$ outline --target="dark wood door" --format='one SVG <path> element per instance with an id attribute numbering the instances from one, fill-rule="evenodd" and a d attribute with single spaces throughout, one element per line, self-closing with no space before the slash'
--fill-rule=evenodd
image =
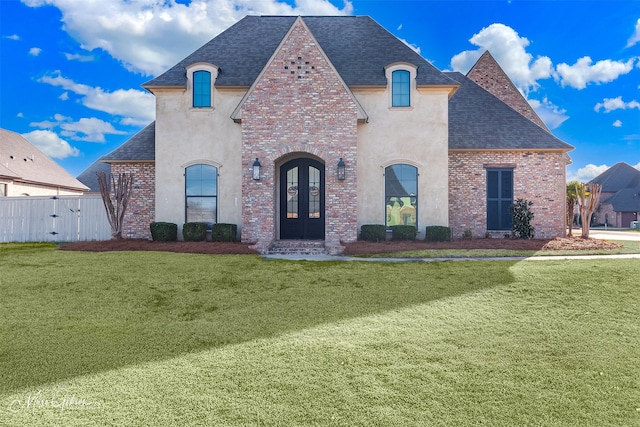
<path id="1" fill-rule="evenodd" d="M 287 162 L 280 169 L 280 239 L 324 239 L 325 229 L 325 194 L 324 184 L 325 174 L 324 165 L 317 161 L 310 159 L 302 158 Z"/>

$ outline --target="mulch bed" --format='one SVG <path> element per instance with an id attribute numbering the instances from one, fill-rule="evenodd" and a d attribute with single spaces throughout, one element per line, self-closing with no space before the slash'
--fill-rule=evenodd
<path id="1" fill-rule="evenodd" d="M 524 240 L 520 239 L 488 239 L 456 240 L 449 242 L 401 241 L 370 242 L 360 241 L 344 244 L 345 248 L 343 255 L 354 255 L 399 252 L 403 251 L 432 249 L 502 249 L 525 250 L 588 250 L 592 249 L 609 250 L 618 248 L 621 246 L 609 241 L 597 239 L 584 239 L 580 237 L 571 238 L 539 239 Z M 250 244 L 226 242 L 162 242 L 137 239 L 123 239 L 119 240 L 78 242 L 61 245 L 60 249 L 65 250 L 99 252 L 116 251 L 155 251 L 208 254 L 256 254 L 254 250 L 249 248 Z"/>

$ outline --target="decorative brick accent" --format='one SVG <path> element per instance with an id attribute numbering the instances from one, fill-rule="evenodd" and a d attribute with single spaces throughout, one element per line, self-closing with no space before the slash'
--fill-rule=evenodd
<path id="1" fill-rule="evenodd" d="M 514 199 L 523 198 L 533 202 L 532 210 L 534 215 L 535 238 L 551 238 L 565 235 L 566 157 L 563 152 L 501 152 L 497 151 L 475 152 L 456 152 L 449 152 L 449 222 L 455 237 L 461 237 L 465 230 L 470 229 L 475 237 L 484 237 L 487 231 L 486 220 L 486 166 L 497 167 L 501 165 L 514 168 Z M 502 237 L 505 232 L 498 232 L 492 237 Z"/>
<path id="2" fill-rule="evenodd" d="M 146 162 L 138 162 L 134 163 L 112 163 L 111 168 L 111 174 L 129 173 L 133 175 L 133 188 L 125 216 L 125 221 L 123 229 L 123 237 L 135 239 L 150 239 L 151 237 L 149 225 L 155 220 L 155 164 Z"/>
<path id="3" fill-rule="evenodd" d="M 298 19 L 244 102 L 242 110 L 242 223 L 242 242 L 256 242 L 256 250 L 265 251 L 272 241 L 279 238 L 276 234 L 276 212 L 278 164 L 283 157 L 293 154 L 316 158 L 325 164 L 325 240 L 328 251 L 337 252 L 340 248 L 340 241 L 349 242 L 357 240 L 357 222 L 356 213 L 357 195 L 356 166 L 357 134 L 357 106 L 337 74 L 302 21 Z M 347 180 L 338 181 L 334 170 L 341 156 L 347 166 Z M 262 163 L 261 180 L 252 180 L 251 168 L 256 157 Z"/>

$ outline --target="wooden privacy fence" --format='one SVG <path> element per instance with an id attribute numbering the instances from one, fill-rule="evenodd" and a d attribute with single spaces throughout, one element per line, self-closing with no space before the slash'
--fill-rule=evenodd
<path id="1" fill-rule="evenodd" d="M 101 196 L 57 196 L 11 197 L 0 198 L 0 242 L 38 242 L 42 241 L 63 242 L 101 240 L 109 240 L 111 236 L 110 228 Z"/>

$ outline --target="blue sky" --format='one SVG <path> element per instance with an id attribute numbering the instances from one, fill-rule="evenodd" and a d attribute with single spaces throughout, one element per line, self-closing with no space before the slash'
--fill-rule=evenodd
<path id="1" fill-rule="evenodd" d="M 101 156 L 113 150 L 154 119 L 154 97 L 140 86 L 171 66 L 247 14 L 308 15 L 339 14 L 368 15 L 419 52 L 439 69 L 466 72 L 485 49 L 489 50 L 556 136 L 575 147 L 570 154 L 573 162 L 567 169 L 568 178 L 587 181 L 621 160 L 640 168 L 640 1 L 425 1 L 227 0 L 0 0 L 0 127 L 22 134 L 75 176 Z"/>

